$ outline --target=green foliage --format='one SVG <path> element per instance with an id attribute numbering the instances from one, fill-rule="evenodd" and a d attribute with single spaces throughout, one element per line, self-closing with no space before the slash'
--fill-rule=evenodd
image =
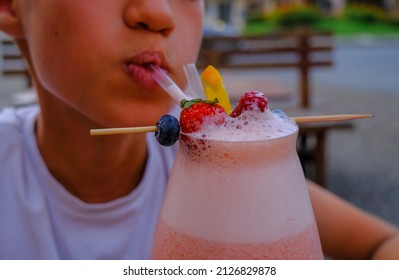
<path id="1" fill-rule="evenodd" d="M 247 15 L 247 22 L 254 23 L 262 23 L 262 22 L 267 20 L 265 15 L 260 12 L 252 12 Z"/>
<path id="2" fill-rule="evenodd" d="M 301 6 L 279 8 L 268 14 L 263 14 L 254 15 L 247 23 L 243 32 L 248 35 L 256 35 L 274 32 L 283 28 L 300 28 L 304 26 L 309 26 L 313 29 L 318 30 L 328 30 L 333 32 L 334 34 L 348 36 L 360 34 L 387 35 L 392 35 L 399 36 L 399 17 L 394 15 L 389 14 L 375 5 L 353 4 L 348 6 L 343 14 L 338 17 L 329 17 L 322 14 L 310 6 L 305 7 Z M 306 14 L 305 19 L 303 18 L 303 14 Z"/>
<path id="3" fill-rule="evenodd" d="M 284 28 L 310 27 L 315 25 L 322 20 L 322 16 L 318 10 L 311 6 L 293 6 L 291 7 L 287 7 L 280 9 L 276 10 L 274 13 L 269 15 L 271 20 L 279 27 Z"/>
<path id="4" fill-rule="evenodd" d="M 384 22 L 386 17 L 386 14 L 384 10 L 375 6 L 369 5 L 365 5 L 357 4 L 355 5 L 350 5 L 346 7 L 343 14 L 344 18 L 348 20 L 365 24 L 378 23 Z"/>

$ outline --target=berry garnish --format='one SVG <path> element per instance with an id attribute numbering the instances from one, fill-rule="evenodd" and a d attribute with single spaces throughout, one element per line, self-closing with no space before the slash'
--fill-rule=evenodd
<path id="1" fill-rule="evenodd" d="M 245 111 L 252 111 L 256 110 L 262 112 L 264 112 L 268 107 L 268 100 L 265 95 L 261 92 L 257 91 L 252 91 L 244 94 L 239 100 L 237 105 L 230 115 L 231 117 L 235 118 L 242 114 Z"/>
<path id="2" fill-rule="evenodd" d="M 223 107 L 217 104 L 217 100 L 213 101 L 204 100 L 200 99 L 195 99 L 193 100 L 182 100 L 181 104 L 182 106 L 182 110 L 180 116 L 180 123 L 182 132 L 186 133 L 190 133 L 195 132 L 200 130 L 205 121 L 209 121 L 210 124 L 214 124 L 218 126 L 225 122 L 226 113 Z"/>
<path id="3" fill-rule="evenodd" d="M 156 125 L 157 127 L 157 131 L 155 132 L 155 136 L 158 142 L 162 145 L 166 146 L 170 146 L 172 145 L 178 140 L 180 132 L 180 127 L 179 122 L 174 116 L 170 115 L 165 115 L 160 118 Z"/>

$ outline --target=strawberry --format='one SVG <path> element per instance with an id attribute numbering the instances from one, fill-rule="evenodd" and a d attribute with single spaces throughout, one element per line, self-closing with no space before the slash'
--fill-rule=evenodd
<path id="1" fill-rule="evenodd" d="M 239 100 L 237 105 L 234 110 L 230 113 L 230 117 L 236 118 L 237 117 L 243 113 L 241 112 L 248 111 L 257 110 L 261 112 L 264 112 L 268 107 L 268 100 L 265 95 L 261 92 L 257 91 L 252 91 L 250 92 L 246 92 Z"/>
<path id="2" fill-rule="evenodd" d="M 182 110 L 180 116 L 180 125 L 182 133 L 190 133 L 195 132 L 200 130 L 205 121 L 208 121 L 213 124 L 220 125 L 225 122 L 226 113 L 223 107 L 217 104 L 217 99 L 215 102 L 199 99 L 193 100 L 182 100 Z"/>

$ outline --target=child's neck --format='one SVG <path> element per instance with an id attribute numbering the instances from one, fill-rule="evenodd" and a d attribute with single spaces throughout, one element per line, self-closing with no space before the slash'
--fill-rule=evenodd
<path id="1" fill-rule="evenodd" d="M 147 157 L 146 139 L 144 134 L 134 135 L 95 137 L 90 136 L 87 129 L 81 129 L 77 126 L 65 124 L 59 120 L 54 123 L 39 116 L 36 133 L 40 151 L 44 160 L 53 176 L 71 193 L 83 201 L 90 203 L 100 203 L 110 201 L 127 195 L 139 184 L 143 176 Z"/>

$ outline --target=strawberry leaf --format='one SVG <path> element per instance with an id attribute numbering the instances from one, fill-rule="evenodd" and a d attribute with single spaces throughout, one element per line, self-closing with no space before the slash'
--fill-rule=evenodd
<path id="1" fill-rule="evenodd" d="M 213 105 L 219 103 L 218 99 L 216 98 L 215 97 L 214 101 L 206 100 L 198 98 L 199 99 L 195 99 L 187 100 L 185 99 L 181 100 L 181 108 L 184 109 L 188 109 L 191 105 L 202 102 L 203 103 L 209 104 Z"/>

